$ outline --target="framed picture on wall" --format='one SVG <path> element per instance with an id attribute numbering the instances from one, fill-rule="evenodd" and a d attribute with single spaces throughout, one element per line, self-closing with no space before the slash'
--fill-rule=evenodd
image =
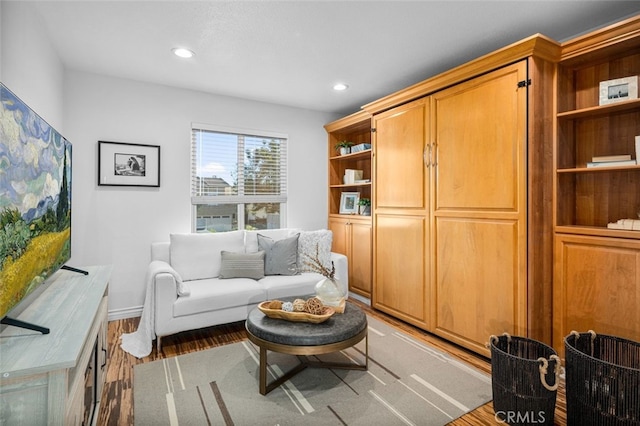
<path id="1" fill-rule="evenodd" d="M 160 146 L 116 142 L 98 141 L 98 186 L 123 186 L 160 187 Z"/>
<path id="2" fill-rule="evenodd" d="M 358 214 L 358 204 L 360 193 L 358 192 L 342 192 L 341 197 L 339 212 L 339 214 Z"/>

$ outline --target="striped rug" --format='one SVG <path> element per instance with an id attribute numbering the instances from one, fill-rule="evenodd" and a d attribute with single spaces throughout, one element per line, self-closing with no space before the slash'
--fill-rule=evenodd
<path id="1" fill-rule="evenodd" d="M 259 348 L 247 341 L 134 366 L 134 417 L 136 425 L 364 425 L 443 425 L 491 400 L 491 377 L 375 319 L 368 317 L 369 331 L 369 371 L 307 368 L 282 386 L 263 396 L 258 391 Z M 340 352 L 318 356 L 315 360 L 344 362 L 348 360 L 364 362 L 364 340 L 354 347 Z M 270 379 L 281 375 L 299 361 L 293 356 L 269 352 Z"/>

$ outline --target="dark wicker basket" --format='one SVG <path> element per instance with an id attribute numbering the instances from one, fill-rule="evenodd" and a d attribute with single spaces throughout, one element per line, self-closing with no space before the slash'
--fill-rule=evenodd
<path id="1" fill-rule="evenodd" d="M 560 365 L 560 361 L 554 349 L 549 346 L 534 340 L 505 334 L 499 337 L 491 336 L 490 342 L 492 374 L 493 403 L 496 419 L 512 425 L 553 425 Z"/>
<path id="2" fill-rule="evenodd" d="M 585 333 L 572 332 L 565 338 L 567 419 L 569 425 L 599 425 L 603 426 L 618 425 L 640 425 L 640 343 L 608 335 L 597 335 L 593 332 Z"/>

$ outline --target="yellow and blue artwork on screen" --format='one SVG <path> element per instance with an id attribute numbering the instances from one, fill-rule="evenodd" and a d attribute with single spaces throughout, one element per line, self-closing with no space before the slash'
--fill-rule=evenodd
<path id="1" fill-rule="evenodd" d="M 39 287 L 71 257 L 71 144 L 59 133 L 3 84 L 1 84 L 0 135 L 0 318 L 4 317 L 26 297 Z"/>

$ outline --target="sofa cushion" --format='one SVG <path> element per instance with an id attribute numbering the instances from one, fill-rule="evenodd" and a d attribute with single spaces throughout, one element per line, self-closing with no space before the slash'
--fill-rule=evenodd
<path id="1" fill-rule="evenodd" d="M 241 278 L 249 278 L 257 280 L 264 277 L 264 262 L 265 254 L 262 250 L 256 253 L 238 253 L 225 251 L 221 251 L 221 267 L 219 277 L 220 279 Z"/>
<path id="2" fill-rule="evenodd" d="M 259 234 L 269 237 L 276 241 L 294 236 L 300 232 L 299 230 L 291 228 L 283 228 L 281 229 L 268 229 L 252 231 L 245 231 L 245 253 L 253 253 L 259 251 L 257 236 Z"/>
<path id="3" fill-rule="evenodd" d="M 222 280 L 218 278 L 201 280 L 194 280 L 189 283 L 191 294 L 185 297 L 180 297 L 173 303 L 173 314 L 177 317 L 241 306 L 246 306 L 266 300 L 266 290 L 258 281 L 245 278 L 238 278 Z"/>
<path id="4" fill-rule="evenodd" d="M 228 231 L 230 232 L 210 233 L 170 234 L 170 247 L 171 265 L 180 275 L 184 281 L 217 277 L 220 273 L 221 259 L 221 251 L 244 252 L 244 231 Z"/>
<path id="5" fill-rule="evenodd" d="M 266 296 L 267 300 L 279 299 L 287 297 L 304 296 L 309 297 L 315 294 L 315 285 L 325 277 L 316 273 L 303 273 L 295 276 L 266 276 L 257 282 L 266 290 Z"/>
<path id="6" fill-rule="evenodd" d="M 294 275 L 298 274 L 297 255 L 299 233 L 292 237 L 276 241 L 269 237 L 259 234 L 257 234 L 259 249 L 265 252 L 265 275 Z"/>
<path id="7" fill-rule="evenodd" d="M 309 266 L 317 255 L 318 259 L 322 265 L 331 270 L 332 231 L 328 230 L 318 230 L 316 231 L 301 231 L 299 236 L 298 247 L 298 267 L 300 271 L 316 271 Z"/>

